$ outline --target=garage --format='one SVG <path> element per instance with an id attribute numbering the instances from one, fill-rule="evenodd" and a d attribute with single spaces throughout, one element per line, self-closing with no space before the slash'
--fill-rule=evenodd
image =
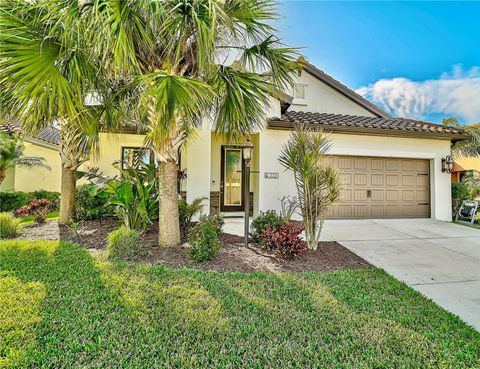
<path id="1" fill-rule="evenodd" d="M 333 205 L 328 214 L 328 218 L 413 218 L 430 217 L 430 167 L 429 160 L 420 159 L 390 158 L 347 156 L 333 156 L 329 159 L 339 171 L 342 181 L 343 188 L 340 200 Z"/>

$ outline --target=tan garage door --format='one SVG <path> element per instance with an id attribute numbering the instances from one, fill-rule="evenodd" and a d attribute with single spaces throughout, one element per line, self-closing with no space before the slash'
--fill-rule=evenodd
<path id="1" fill-rule="evenodd" d="M 403 159 L 343 156 L 334 156 L 330 158 L 339 171 L 342 179 L 343 189 L 340 200 L 331 207 L 329 214 L 329 218 L 384 218 L 407 217 L 429 217 L 430 213 L 429 174 L 429 161 L 420 159 Z"/>

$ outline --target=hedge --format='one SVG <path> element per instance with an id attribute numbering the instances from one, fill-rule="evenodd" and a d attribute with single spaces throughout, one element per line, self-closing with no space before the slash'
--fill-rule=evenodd
<path id="1" fill-rule="evenodd" d="M 58 210 L 60 202 L 60 193 L 50 191 L 42 190 L 27 193 L 19 191 L 7 192 L 0 192 L 0 212 L 7 212 L 11 211 L 16 210 L 28 203 L 30 199 L 47 199 L 52 202 L 53 206 L 53 210 Z"/>

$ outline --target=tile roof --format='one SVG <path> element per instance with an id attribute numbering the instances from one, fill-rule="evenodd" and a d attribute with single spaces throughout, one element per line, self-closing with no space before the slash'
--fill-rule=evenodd
<path id="1" fill-rule="evenodd" d="M 441 138 L 457 140 L 464 139 L 465 134 L 463 129 L 458 127 L 451 127 L 433 123 L 403 118 L 386 118 L 323 113 L 318 113 L 298 111 L 288 111 L 279 118 L 275 117 L 268 120 L 268 128 L 277 129 L 286 129 L 293 128 L 295 124 L 304 123 L 318 125 L 327 130 L 334 132 L 344 132 L 370 134 L 383 134 L 399 136 L 425 136 L 425 138 Z"/>
<path id="2" fill-rule="evenodd" d="M 58 145 L 60 142 L 60 132 L 57 128 L 53 127 L 45 127 L 35 134 L 31 136 L 32 138 L 46 142 L 51 144 Z M 15 122 L 10 121 L 8 122 L 0 122 L 0 130 L 8 134 L 18 133 L 22 133 L 21 127 Z"/>

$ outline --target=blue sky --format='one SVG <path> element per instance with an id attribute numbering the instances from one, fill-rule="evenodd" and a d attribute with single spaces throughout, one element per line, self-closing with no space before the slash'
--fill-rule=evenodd
<path id="1" fill-rule="evenodd" d="M 480 2 L 424 2 L 404 1 L 374 2 L 283 1 L 281 11 L 283 18 L 279 28 L 287 44 L 294 46 L 304 46 L 302 53 L 318 67 L 396 115 L 436 121 L 447 115 L 454 115 L 464 122 L 480 121 Z"/>

